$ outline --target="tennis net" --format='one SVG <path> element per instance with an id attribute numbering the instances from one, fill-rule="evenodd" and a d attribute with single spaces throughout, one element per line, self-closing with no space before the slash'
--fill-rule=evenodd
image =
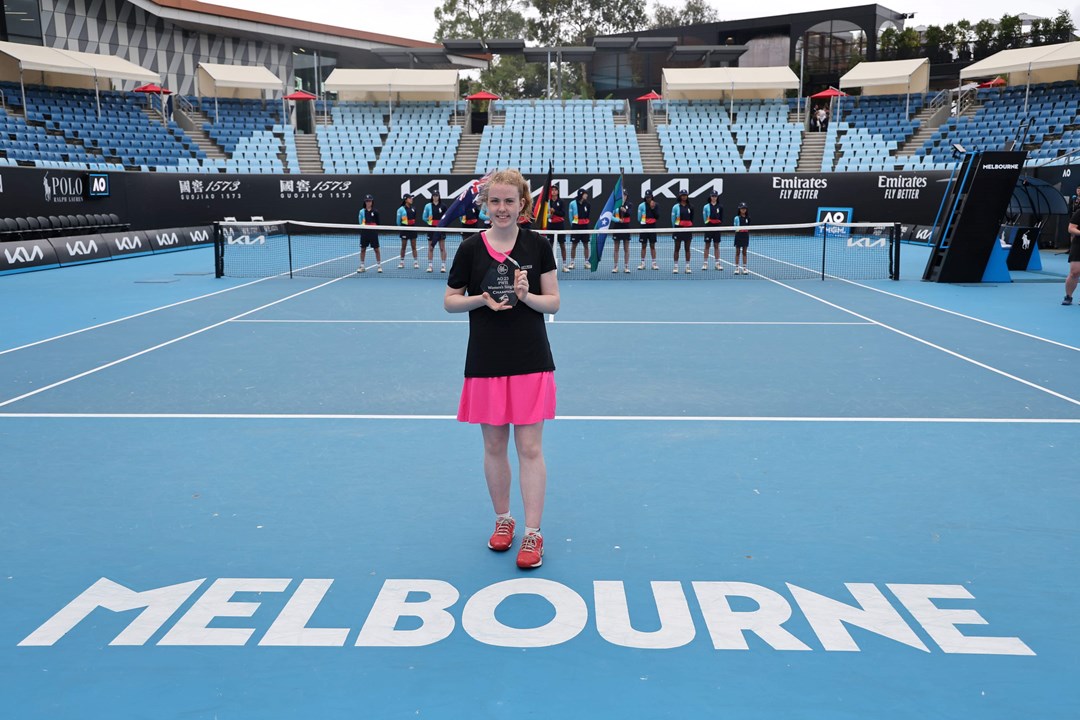
<path id="1" fill-rule="evenodd" d="M 740 228 L 721 226 L 673 228 L 606 229 L 598 268 L 589 267 L 591 245 L 596 241 L 596 230 L 542 231 L 551 241 L 561 279 L 601 280 L 766 278 L 779 280 L 840 278 L 854 280 L 899 279 L 900 223 L 879 223 L 759 225 Z M 314 223 L 297 221 L 220 222 L 215 225 L 215 268 L 217 277 L 397 277 L 445 279 L 458 246 L 472 231 L 458 228 L 409 230 L 410 236 L 403 240 L 401 227 Z M 736 230 L 748 231 L 745 253 L 737 257 Z"/>

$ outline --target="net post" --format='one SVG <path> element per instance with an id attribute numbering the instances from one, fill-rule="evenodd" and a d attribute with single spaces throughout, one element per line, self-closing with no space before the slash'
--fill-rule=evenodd
<path id="1" fill-rule="evenodd" d="M 293 277 L 293 272 L 294 268 L 291 232 L 289 228 L 289 224 L 285 222 L 284 227 L 286 236 L 288 253 L 289 273 L 290 280 Z"/>
<path id="2" fill-rule="evenodd" d="M 901 232 L 901 224 L 898 222 L 894 222 L 891 235 L 892 243 L 892 251 L 890 255 L 890 261 L 892 266 L 890 269 L 890 279 L 897 281 L 900 279 L 900 254 L 901 244 L 900 240 Z"/>
<path id="3" fill-rule="evenodd" d="M 215 278 L 220 278 L 224 276 L 224 240 L 223 233 L 220 222 L 214 220 L 213 224 L 214 234 L 214 266 Z"/>
<path id="4" fill-rule="evenodd" d="M 821 265 L 821 279 L 823 282 L 826 278 L 826 263 L 828 239 L 828 229 L 829 225 L 828 221 L 824 221 L 822 228 L 822 242 Z"/>

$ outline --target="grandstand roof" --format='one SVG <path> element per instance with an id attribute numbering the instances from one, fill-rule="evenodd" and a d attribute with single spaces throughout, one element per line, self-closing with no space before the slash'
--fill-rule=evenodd
<path id="1" fill-rule="evenodd" d="M 196 0 L 130 0 L 151 14 L 185 29 L 202 31 L 214 35 L 225 34 L 331 52 L 337 55 L 339 65 L 379 65 L 384 61 L 369 51 L 381 48 L 395 48 L 403 50 L 441 50 L 441 58 L 426 57 L 424 62 L 467 67 L 486 67 L 486 61 L 478 58 L 446 53 L 441 45 L 429 42 L 278 16 L 265 13 L 224 7 Z"/>
<path id="2" fill-rule="evenodd" d="M 922 93 L 927 91 L 929 84 L 929 59 L 918 59 L 872 62 L 861 62 L 841 77 L 839 85 L 842 88 L 873 88 L 872 92 L 863 94 L 889 94 L 911 92 Z"/>
<path id="3" fill-rule="evenodd" d="M 156 14 L 173 19 L 193 19 L 194 14 L 215 16 L 218 20 L 213 24 L 219 31 L 222 26 L 221 19 L 258 23 L 280 27 L 292 32 L 299 30 L 316 32 L 384 44 L 412 47 L 441 47 L 434 43 L 346 28 L 295 19 L 276 16 L 264 13 L 225 7 L 195 0 L 149 0 L 149 4 L 158 6 L 162 9 Z"/>

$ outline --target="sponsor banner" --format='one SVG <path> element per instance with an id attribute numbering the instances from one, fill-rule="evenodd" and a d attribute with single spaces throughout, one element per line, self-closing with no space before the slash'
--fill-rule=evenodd
<path id="1" fill-rule="evenodd" d="M 411 176 L 387 175 L 239 175 L 132 172 L 109 173 L 109 195 L 86 199 L 93 179 L 89 173 L 5 167 L 0 175 L 4 188 L 4 201 L 24 215 L 115 213 L 134 230 L 204 226 L 231 216 L 243 222 L 253 217 L 354 224 L 365 194 L 373 194 L 376 208 L 392 219 L 404 193 L 414 194 L 419 212 L 437 189 L 445 201 L 458 196 L 477 175 Z M 747 202 L 757 224 L 814 222 L 820 207 L 851 208 L 856 218 L 872 222 L 932 223 L 937 213 L 949 173 L 935 172 L 851 173 L 784 173 L 624 175 L 624 185 L 635 208 L 649 189 L 665 211 L 676 202 L 679 189 L 686 188 L 694 205 L 701 207 L 714 189 L 728 209 L 728 217 L 739 202 Z M 589 189 L 593 197 L 607 197 L 618 175 L 560 175 L 552 178 L 564 198 L 572 197 L 579 188 Z M 535 195 L 539 195 L 545 174 L 527 175 Z"/>
<path id="2" fill-rule="evenodd" d="M 910 242 L 917 244 L 932 245 L 934 236 L 937 231 L 937 226 L 927 225 L 915 225 L 910 227 L 910 231 L 908 235 L 903 238 Z"/>
<path id="3" fill-rule="evenodd" d="M 176 250 L 185 249 L 196 246 L 213 244 L 213 230 L 211 226 L 201 226 L 197 227 L 181 227 L 146 231 L 145 236 L 149 240 L 151 248 L 154 252 L 166 252 Z"/>
<path id="4" fill-rule="evenodd" d="M 93 234 L 49 239 L 58 261 L 61 266 L 111 259 L 112 255 L 109 245 L 104 240 L 100 234 Z"/>
<path id="5" fill-rule="evenodd" d="M 145 254 L 154 252 L 149 239 L 145 232 L 135 231 L 128 231 L 117 233 L 105 233 L 100 236 L 108 246 L 113 257 L 125 255 Z"/>
<path id="6" fill-rule="evenodd" d="M 0 243 L 0 274 L 52 267 L 56 267 L 58 263 L 55 251 L 48 240 L 38 239 Z"/>

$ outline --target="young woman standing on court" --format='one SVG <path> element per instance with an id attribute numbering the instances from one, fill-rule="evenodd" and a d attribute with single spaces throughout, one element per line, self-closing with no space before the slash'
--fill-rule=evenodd
<path id="1" fill-rule="evenodd" d="M 660 212 L 651 190 L 645 190 L 643 200 L 639 205 L 637 211 L 639 225 L 645 228 L 654 229 L 658 223 Z M 652 270 L 659 270 L 656 252 L 656 233 L 642 233 L 639 238 L 641 247 L 641 256 L 638 270 L 645 270 L 646 254 L 646 246 L 647 244 L 651 253 Z"/>
<path id="2" fill-rule="evenodd" d="M 750 235 L 749 231 L 743 230 L 737 230 L 734 235 L 735 257 L 735 269 L 734 274 L 750 274 L 747 265 L 747 252 Z M 750 225 L 751 221 L 748 212 L 748 208 L 746 202 L 741 202 L 738 206 L 737 214 L 733 221 L 734 226 L 741 228 Z M 741 271 L 740 268 L 740 256 L 741 258 Z"/>
<path id="3" fill-rule="evenodd" d="M 404 194 L 396 216 L 396 224 L 402 228 L 416 226 L 416 212 L 413 206 L 413 194 Z M 401 241 L 401 247 L 398 268 L 405 268 L 406 248 L 411 241 L 411 246 L 414 269 L 419 268 L 416 240 L 416 231 L 402 229 L 400 237 Z"/>
<path id="4" fill-rule="evenodd" d="M 441 203 L 441 196 L 439 190 L 433 190 L 431 194 L 431 201 L 425 206 L 421 219 L 430 226 L 437 226 L 445 213 L 447 208 Z M 445 233 L 432 231 L 429 235 L 429 263 L 427 267 L 427 273 L 433 272 L 436 245 L 439 248 L 441 259 L 441 272 L 446 273 L 447 252 L 445 246 Z"/>
<path id="5" fill-rule="evenodd" d="M 458 411 L 458 421 L 480 424 L 484 443 L 484 472 L 496 519 L 495 530 L 487 544 L 492 550 L 505 551 L 513 545 L 515 522 L 510 513 L 511 469 L 507 452 L 512 424 L 519 465 L 519 479 L 525 515 L 525 531 L 516 561 L 520 568 L 540 567 L 543 556 L 543 540 L 540 530 L 546 487 L 546 467 L 542 451 L 543 421 L 555 417 L 554 363 L 547 337 L 544 315 L 559 310 L 558 268 L 547 239 L 532 230 L 518 227 L 519 214 L 531 214 L 531 197 L 528 184 L 518 170 L 508 169 L 494 172 L 479 194 L 491 220 L 491 229 L 465 238 L 455 255 L 448 278 L 443 307 L 450 313 L 468 312 L 470 331 L 465 366 L 465 378 Z"/>
<path id="6" fill-rule="evenodd" d="M 673 228 L 690 227 L 694 225 L 694 210 L 689 201 L 688 192 L 684 189 L 679 191 L 678 202 L 673 208 L 671 216 L 671 223 Z M 685 273 L 691 273 L 690 260 L 690 248 L 692 236 L 690 233 L 681 233 L 675 232 L 672 236 L 674 243 L 674 266 L 673 273 L 678 274 L 679 253 L 680 243 L 685 245 Z"/>
<path id="7" fill-rule="evenodd" d="M 366 254 L 368 246 L 373 248 L 376 260 L 378 274 L 383 272 L 378 234 L 375 230 L 361 230 L 360 236 L 360 263 L 358 273 L 366 273 Z M 378 210 L 374 208 L 374 198 L 370 193 L 364 196 L 364 204 L 358 215 L 358 222 L 361 226 L 370 225 L 380 225 Z"/>
<path id="8" fill-rule="evenodd" d="M 610 228 L 618 230 L 624 230 L 630 228 L 631 210 L 629 205 L 627 189 L 623 188 L 621 202 L 610 223 Z M 618 273 L 618 265 L 620 244 L 623 252 L 624 262 L 624 273 L 630 273 L 629 260 L 629 234 L 615 234 L 610 236 L 613 244 L 614 265 L 611 273 Z"/>
<path id="9" fill-rule="evenodd" d="M 575 199 L 570 202 L 569 213 L 571 229 L 576 230 L 585 230 L 589 228 L 590 222 L 590 207 L 588 191 L 584 188 L 580 188 L 577 193 Z M 584 251 L 584 265 L 586 270 L 590 269 L 589 235 L 572 235 L 571 240 L 570 263 L 562 268 L 565 273 L 575 268 L 575 261 L 578 243 L 582 243 Z"/>

